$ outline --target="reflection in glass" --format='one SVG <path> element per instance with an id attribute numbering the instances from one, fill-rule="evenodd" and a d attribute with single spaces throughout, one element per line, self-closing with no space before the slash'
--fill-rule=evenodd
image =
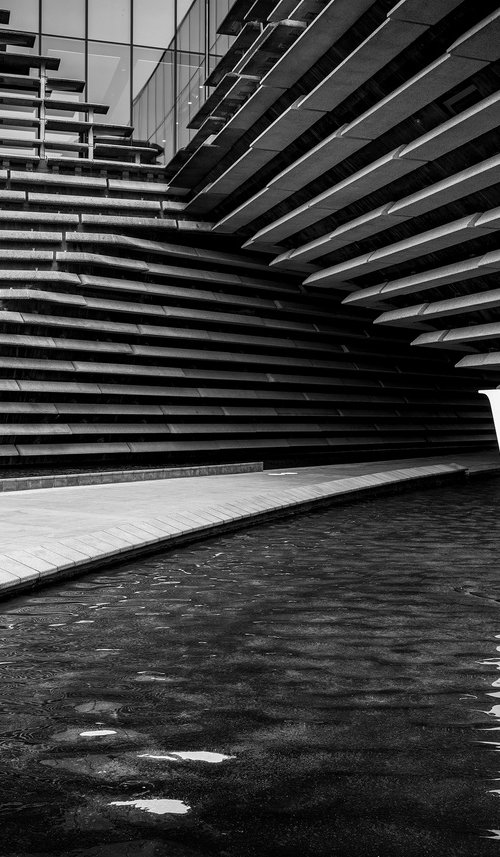
<path id="1" fill-rule="evenodd" d="M 6 8 L 10 10 L 10 17 L 9 28 L 30 32 L 38 32 L 39 28 L 39 4 L 38 0 L 11 0 L 11 2 L 2 4 L 2 8 Z"/>
<path id="2" fill-rule="evenodd" d="M 106 117 L 96 117 L 96 121 L 109 121 L 124 124 L 129 123 L 131 94 L 130 87 L 130 49 L 129 45 L 95 42 L 89 42 L 88 52 L 88 96 L 90 100 L 110 105 L 110 111 Z"/>
<path id="3" fill-rule="evenodd" d="M 151 49 L 139 47 L 135 47 L 133 54 L 133 69 L 134 91 L 139 92 L 143 89 L 150 79 L 154 78 L 161 82 L 165 73 L 165 65 L 171 66 L 170 52 L 165 53 L 158 49 Z M 156 80 L 152 80 L 153 90 Z"/>
<path id="4" fill-rule="evenodd" d="M 166 130 L 164 117 L 166 105 L 173 105 L 174 99 L 174 51 L 160 52 L 143 48 L 134 48 L 134 90 L 141 93 L 134 103 L 132 122 L 135 129 L 135 135 L 138 139 L 145 140 L 149 139 L 159 144 L 165 151 L 165 158 L 169 159 L 173 154 L 174 141 L 172 123 Z"/>
<path id="5" fill-rule="evenodd" d="M 42 32 L 55 35 L 84 38 L 85 36 L 85 0 L 43 0 L 42 5 L 42 15 L 41 26 Z"/>
<path id="6" fill-rule="evenodd" d="M 130 42 L 130 0 L 88 0 L 88 26 L 90 39 L 115 41 L 120 42 Z"/>
<path id="7" fill-rule="evenodd" d="M 85 79 L 85 41 L 78 39 L 68 39 L 50 36 L 42 36 L 42 52 L 51 57 L 60 58 L 61 62 L 58 71 L 53 73 L 53 76 L 83 80 Z"/>
<path id="8" fill-rule="evenodd" d="M 134 0 L 133 6 L 134 10 L 133 24 L 134 44 L 165 48 L 170 44 L 175 32 L 175 24 L 173 10 L 174 3 L 167 0 Z"/>
<path id="9" fill-rule="evenodd" d="M 17 45 L 15 44 L 9 45 L 7 50 L 9 54 L 13 53 L 35 55 L 41 54 L 40 53 L 39 39 L 36 35 L 33 47 L 29 47 L 24 45 Z"/>
<path id="10" fill-rule="evenodd" d="M 85 79 L 85 41 L 78 39 L 67 39 L 49 36 L 42 36 L 42 50 L 46 55 L 58 57 L 62 60 L 58 71 L 54 72 L 54 76 L 80 80 Z M 54 110 L 48 101 L 47 118 L 49 122 L 47 128 L 47 140 L 53 143 L 57 142 L 63 144 L 78 143 L 80 139 L 77 132 L 63 133 L 59 130 L 55 131 L 50 130 L 50 119 L 77 120 L 82 118 L 80 114 L 65 110 Z M 64 100 L 77 102 L 84 99 L 84 94 L 67 92 Z M 74 157 L 77 149 L 63 149 L 57 153 L 63 156 Z M 61 93 L 54 92 L 54 99 L 58 97 Z"/>
<path id="11" fill-rule="evenodd" d="M 204 85 L 206 78 L 233 41 L 233 37 L 217 34 L 217 29 L 235 0 L 194 0 L 185 17 L 177 16 L 181 22 L 177 30 L 177 38 L 173 40 L 170 46 L 172 53 L 176 52 L 177 61 L 175 94 L 170 86 L 164 86 L 164 74 L 160 68 L 154 71 L 147 85 L 140 89 L 134 85 L 134 120 L 140 123 L 141 137 L 160 143 L 166 148 L 166 161 L 179 148 L 187 145 L 196 132 L 187 127 L 205 100 L 209 92 Z M 170 149 L 172 138 L 174 149 Z M 207 55 L 207 42 L 210 47 Z M 179 13 L 181 4 L 179 0 Z"/>
<path id="12" fill-rule="evenodd" d="M 232 41 L 232 37 L 217 35 L 217 29 L 235 0 L 106 0 L 10 0 L 11 28 L 38 33 L 39 27 L 44 35 L 31 52 L 62 58 L 57 76 L 85 80 L 88 59 L 88 83 L 86 95 L 67 95 L 68 99 L 88 98 L 112 106 L 108 115 L 96 118 L 124 124 L 130 123 L 133 98 L 133 121 L 137 127 L 136 136 L 140 139 L 155 141 L 165 148 L 168 159 L 180 145 L 186 145 L 196 132 L 186 128 L 209 93 L 203 82 Z M 9 51 L 30 53 L 30 49 L 12 46 Z M 85 38 L 88 26 L 88 55 L 85 57 Z M 174 56 L 178 65 L 174 69 Z"/>

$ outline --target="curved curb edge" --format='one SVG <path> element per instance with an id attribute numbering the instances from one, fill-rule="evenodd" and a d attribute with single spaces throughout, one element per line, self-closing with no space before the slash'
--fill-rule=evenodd
<path id="1" fill-rule="evenodd" d="M 269 492 L 215 506 L 194 508 L 165 516 L 158 515 L 145 520 L 129 520 L 109 528 L 73 537 L 48 541 L 35 548 L 12 551 L 0 555 L 0 598 L 11 597 L 26 590 L 54 583 L 97 568 L 111 565 L 206 538 L 260 524 L 266 524 L 283 517 L 341 503 L 349 503 L 396 491 L 438 485 L 451 480 L 464 478 L 468 472 L 466 467 L 454 464 L 443 464 L 408 468 L 381 472 L 313 484 L 309 486 L 275 492 Z"/>

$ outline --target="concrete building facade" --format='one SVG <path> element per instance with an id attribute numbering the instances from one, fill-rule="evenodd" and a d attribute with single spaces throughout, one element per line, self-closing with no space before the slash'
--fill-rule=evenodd
<path id="1" fill-rule="evenodd" d="M 218 27 L 230 47 L 210 69 L 203 104 L 190 119 L 190 137 L 165 166 L 155 142 L 111 118 L 97 98 L 85 98 L 85 80 L 61 75 L 56 57 L 38 52 L 35 38 L 10 26 L 7 11 L 0 26 L 0 98 L 7 137 L 0 140 L 0 369 L 1 459 L 6 467 L 27 469 L 116 464 L 234 461 L 305 462 L 397 457 L 491 447 L 495 439 L 489 404 L 477 389 L 496 386 L 500 362 L 496 313 L 497 226 L 500 222 L 498 174 L 498 3 L 413 0 L 236 0 Z"/>

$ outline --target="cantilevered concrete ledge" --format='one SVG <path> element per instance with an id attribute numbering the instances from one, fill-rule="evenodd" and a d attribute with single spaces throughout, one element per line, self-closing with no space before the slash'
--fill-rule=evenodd
<path id="1" fill-rule="evenodd" d="M 276 518 L 336 503 L 350 502 L 384 492 L 428 485 L 463 478 L 468 472 L 464 464 L 447 463 L 426 465 L 364 473 L 354 476 L 305 484 L 291 489 L 236 496 L 232 501 L 211 505 L 194 504 L 187 510 L 165 512 L 158 503 L 148 520 L 131 518 L 103 529 L 80 533 L 71 537 L 47 540 L 38 546 L 27 545 L 25 550 L 4 548 L 0 560 L 0 596 L 11 596 L 26 589 L 45 585 L 99 567 L 129 560 L 141 555 L 170 548 L 187 542 L 252 525 L 268 522 Z M 489 462 L 489 470 L 496 466 Z"/>

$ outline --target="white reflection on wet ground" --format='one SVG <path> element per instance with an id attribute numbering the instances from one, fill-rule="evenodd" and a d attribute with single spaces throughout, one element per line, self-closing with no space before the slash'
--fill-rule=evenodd
<path id="1" fill-rule="evenodd" d="M 120 801 L 115 801 L 108 804 L 111 806 L 122 806 L 135 808 L 149 813 L 158 815 L 169 814 L 185 814 L 189 812 L 190 807 L 180 800 L 170 799 L 136 799 L 138 800 Z"/>
<path id="2" fill-rule="evenodd" d="M 116 734 L 116 730 L 91 730 L 85 731 L 79 733 L 81 737 L 94 737 L 111 735 Z"/>
<path id="3" fill-rule="evenodd" d="M 147 758 L 155 760 L 181 761 L 200 761 L 208 763 L 220 763 L 224 761 L 236 758 L 234 755 L 227 755 L 220 753 L 205 751 L 173 751 L 165 755 L 147 754 L 138 754 L 138 758 Z"/>

